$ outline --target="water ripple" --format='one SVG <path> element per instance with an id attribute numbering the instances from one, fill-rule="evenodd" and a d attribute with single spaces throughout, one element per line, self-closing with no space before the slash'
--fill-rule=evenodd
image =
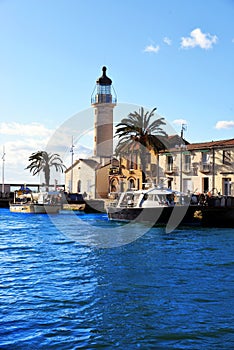
<path id="1" fill-rule="evenodd" d="M 70 236 L 65 236 L 53 223 L 47 215 L 35 215 L 13 214 L 2 208 L 0 217 L 0 349 L 46 349 L 146 349 L 203 349 L 222 350 L 234 348 L 234 318 L 231 306 L 233 301 L 233 271 L 234 261 L 233 257 L 234 229 L 219 230 L 197 229 L 179 229 L 167 235 L 162 228 L 154 228 L 137 240 L 129 244 L 110 249 L 99 249 L 85 245 Z M 82 220 L 92 222 L 93 230 L 90 234 L 85 226 L 76 227 L 75 235 L 82 235 L 84 241 L 95 237 L 95 225 L 105 228 L 108 224 L 104 215 L 83 216 Z M 65 216 L 64 225 L 69 225 L 69 215 Z"/>

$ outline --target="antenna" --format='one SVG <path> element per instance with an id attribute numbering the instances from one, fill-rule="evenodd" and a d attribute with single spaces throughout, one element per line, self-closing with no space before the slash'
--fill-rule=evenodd
<path id="1" fill-rule="evenodd" d="M 183 123 L 181 125 L 181 137 L 183 140 L 184 132 L 185 131 L 187 130 L 187 124 Z"/>

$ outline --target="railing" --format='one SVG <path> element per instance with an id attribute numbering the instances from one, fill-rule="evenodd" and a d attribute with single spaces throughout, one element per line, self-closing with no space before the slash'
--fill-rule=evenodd
<path id="1" fill-rule="evenodd" d="M 91 97 L 91 104 L 100 103 L 109 103 L 116 104 L 117 102 L 117 98 L 112 95 L 108 94 L 107 95 L 105 94 L 97 94 Z"/>
<path id="2" fill-rule="evenodd" d="M 170 173 L 174 172 L 174 167 L 172 163 L 170 163 L 166 165 L 166 170 L 165 171 L 166 173 Z"/>
<path id="3" fill-rule="evenodd" d="M 210 164 L 208 163 L 201 163 L 200 165 L 200 169 L 198 169 L 202 172 L 210 172 Z"/>
<path id="4" fill-rule="evenodd" d="M 183 166 L 182 171 L 185 172 L 190 172 L 191 170 L 191 163 L 184 163 Z"/>

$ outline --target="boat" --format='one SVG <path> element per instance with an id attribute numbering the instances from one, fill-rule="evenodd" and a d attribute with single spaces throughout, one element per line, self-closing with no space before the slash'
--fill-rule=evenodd
<path id="1" fill-rule="evenodd" d="M 20 190 L 14 192 L 14 200 L 9 202 L 9 207 L 11 212 L 24 213 L 34 213 L 33 202 L 32 194 L 31 193 L 27 193 Z"/>
<path id="2" fill-rule="evenodd" d="M 153 226 L 160 225 L 166 225 L 169 230 L 173 229 L 182 224 L 201 224 L 201 218 L 200 211 L 201 207 L 199 203 L 191 201 L 191 196 L 165 188 L 153 186 L 147 189 L 141 190 L 132 190 L 121 193 L 118 199 L 108 205 L 107 208 L 108 219 L 110 220 L 126 222 L 138 222 L 149 223 Z"/>
<path id="3" fill-rule="evenodd" d="M 230 227 L 234 228 L 234 196 L 198 194 L 188 195 L 168 189 L 157 187 L 153 187 L 145 190 L 132 190 L 124 192 L 119 195 L 118 199 L 111 203 L 107 207 L 107 212 L 109 220 L 128 222 L 139 222 L 148 223 L 152 226 L 162 225 L 166 225 L 168 232 L 182 225 L 194 225 L 206 227 Z"/>
<path id="4" fill-rule="evenodd" d="M 9 203 L 9 207 L 11 212 L 24 213 L 47 214 L 55 214 L 59 212 L 61 208 L 61 200 L 60 193 L 57 191 L 32 193 L 23 193 L 20 191 L 15 191 L 14 201 Z"/>

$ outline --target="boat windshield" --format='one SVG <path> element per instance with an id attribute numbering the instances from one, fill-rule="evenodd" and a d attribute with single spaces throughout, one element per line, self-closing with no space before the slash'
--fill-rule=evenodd
<path id="1" fill-rule="evenodd" d="M 130 193 L 126 192 L 122 198 L 120 204 L 121 207 L 132 206 L 136 206 L 137 204 L 141 194 L 139 193 Z"/>

